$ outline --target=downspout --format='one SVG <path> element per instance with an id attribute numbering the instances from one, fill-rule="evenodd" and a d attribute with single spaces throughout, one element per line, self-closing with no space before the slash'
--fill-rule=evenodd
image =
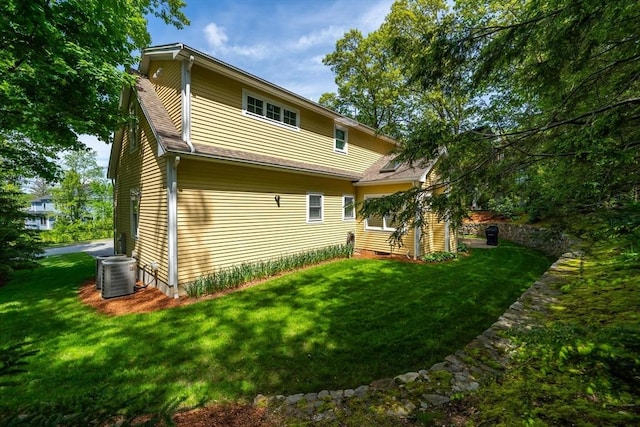
<path id="1" fill-rule="evenodd" d="M 167 198 L 168 206 L 167 205 L 168 216 L 168 285 L 173 288 L 174 298 L 179 298 L 178 281 L 178 251 L 177 220 L 177 168 L 180 161 L 180 156 L 176 156 L 173 160 L 170 157 L 167 161 Z"/>
<path id="2" fill-rule="evenodd" d="M 421 255 L 420 246 L 421 228 L 418 224 L 420 216 L 419 207 L 417 207 L 415 213 L 416 217 L 415 219 L 416 221 L 414 227 L 414 255 L 413 257 L 416 261 Z M 417 189 L 421 185 L 420 181 L 414 181 L 414 185 Z"/>
<path id="3" fill-rule="evenodd" d="M 173 290 L 174 298 L 179 299 L 178 278 L 178 241 L 177 224 L 178 220 L 177 203 L 177 169 L 181 159 L 179 155 L 172 160 L 168 158 L 167 165 L 167 200 L 168 222 L 168 284 Z M 191 153 L 195 153 L 195 148 L 191 142 L 191 70 L 195 59 L 192 54 L 188 60 L 183 60 L 181 70 L 182 74 L 181 83 L 181 101 L 182 109 L 181 113 L 182 123 L 182 139 L 188 146 Z"/>
<path id="4" fill-rule="evenodd" d="M 115 183 L 115 179 L 111 178 L 112 188 L 112 223 L 113 251 L 114 255 L 118 253 L 116 233 L 116 213 L 117 207 Z"/>
<path id="5" fill-rule="evenodd" d="M 182 109 L 182 138 L 184 142 L 186 142 L 189 147 L 191 153 L 195 153 L 195 149 L 191 141 L 191 70 L 195 59 L 193 55 L 191 55 L 188 60 L 182 60 L 182 89 L 181 93 Z"/>
<path id="6" fill-rule="evenodd" d="M 447 252 L 451 252 L 450 241 L 450 217 L 448 209 L 445 217 L 445 221 L 444 240 L 445 238 L 444 247 L 444 251 Z M 448 196 L 449 190 L 449 186 L 447 184 L 447 186 L 446 192 Z"/>

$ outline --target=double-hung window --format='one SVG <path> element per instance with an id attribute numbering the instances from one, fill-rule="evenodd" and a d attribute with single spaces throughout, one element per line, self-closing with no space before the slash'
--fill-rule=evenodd
<path id="1" fill-rule="evenodd" d="M 340 153 L 346 154 L 347 152 L 348 138 L 348 134 L 347 129 L 338 126 L 334 126 L 334 151 Z"/>
<path id="2" fill-rule="evenodd" d="M 323 206 L 324 198 L 322 193 L 308 193 L 307 196 L 307 222 L 312 223 L 323 222 Z"/>
<path id="3" fill-rule="evenodd" d="M 263 96 L 254 94 L 247 91 L 243 90 L 243 114 L 255 118 L 260 119 L 289 128 L 299 129 L 299 112 L 295 109 L 275 101 L 273 101 Z"/>
<path id="4" fill-rule="evenodd" d="M 141 195 L 140 191 L 136 189 L 132 189 L 130 192 L 130 207 L 131 215 L 130 219 L 131 225 L 131 234 L 135 240 L 138 238 L 139 225 L 140 215 L 140 203 Z"/>
<path id="5" fill-rule="evenodd" d="M 355 199 L 353 195 L 343 195 L 343 221 L 348 221 L 355 220 Z"/>
<path id="6" fill-rule="evenodd" d="M 392 232 L 396 230 L 397 224 L 392 220 L 392 216 L 390 215 L 381 216 L 377 215 L 369 215 L 365 220 L 365 229 L 368 230 L 389 231 Z M 376 197 L 366 197 L 367 199 Z"/>

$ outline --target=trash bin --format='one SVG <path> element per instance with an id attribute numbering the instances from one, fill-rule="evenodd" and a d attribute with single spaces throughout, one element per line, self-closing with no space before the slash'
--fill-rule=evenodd
<path id="1" fill-rule="evenodd" d="M 488 245 L 497 246 L 498 244 L 498 238 L 499 230 L 497 226 L 493 225 L 486 228 L 485 232 L 487 241 L 486 244 Z"/>

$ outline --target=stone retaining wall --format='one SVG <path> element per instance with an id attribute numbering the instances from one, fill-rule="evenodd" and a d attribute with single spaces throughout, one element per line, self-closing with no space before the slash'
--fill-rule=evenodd
<path id="1" fill-rule="evenodd" d="M 472 235 L 485 236 L 485 231 L 488 226 L 497 226 L 499 230 L 498 238 L 515 242 L 530 248 L 535 249 L 552 256 L 558 257 L 567 252 L 576 241 L 572 239 L 560 231 L 532 226 L 507 223 L 467 223 L 462 226 L 458 232 L 462 235 Z"/>

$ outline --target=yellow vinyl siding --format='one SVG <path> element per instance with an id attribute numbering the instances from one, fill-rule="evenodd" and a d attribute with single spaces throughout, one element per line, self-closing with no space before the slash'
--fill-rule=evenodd
<path id="1" fill-rule="evenodd" d="M 421 243 L 422 253 L 445 251 L 446 247 L 445 242 L 445 230 L 446 224 L 444 220 L 440 221 L 435 213 L 429 211 L 426 215 L 427 224 L 422 231 Z M 457 248 L 457 237 L 455 229 L 450 226 L 449 233 L 449 250 L 455 252 Z M 431 172 L 422 188 L 427 188 L 437 183 L 437 176 Z M 444 185 L 434 189 L 433 194 L 442 194 L 445 190 Z"/>
<path id="2" fill-rule="evenodd" d="M 403 239 L 403 246 L 399 247 L 393 247 L 390 245 L 389 238 L 392 233 L 391 231 L 373 230 L 365 230 L 365 219 L 358 216 L 357 221 L 356 229 L 355 248 L 360 249 L 388 253 L 393 253 L 414 256 L 414 228 L 409 228 Z M 410 183 L 394 184 L 357 187 L 357 191 L 356 198 L 359 203 L 363 202 L 365 198 L 372 196 L 388 195 L 400 191 L 404 191 L 412 187 Z"/>
<path id="3" fill-rule="evenodd" d="M 280 99 L 274 95 L 262 93 L 254 88 L 245 86 L 234 80 L 197 66 L 192 68 L 192 100 L 191 105 L 192 141 L 196 143 L 209 144 L 222 147 L 348 170 L 361 173 L 378 159 L 381 154 L 386 154 L 394 148 L 392 144 L 349 127 L 348 135 L 348 154 L 334 153 L 334 123 L 331 119 L 306 109 L 299 105 L 293 105 Z M 297 130 L 242 114 L 243 89 L 298 111 L 301 129 Z"/>
<path id="4" fill-rule="evenodd" d="M 175 125 L 178 132 L 182 132 L 182 121 L 181 117 L 182 111 L 182 101 L 181 97 L 182 85 L 181 81 L 182 77 L 182 66 L 180 62 L 174 61 L 154 61 L 150 66 L 148 74 L 157 94 Z M 162 72 L 155 78 L 152 76 L 162 67 Z"/>
<path id="5" fill-rule="evenodd" d="M 131 152 L 129 150 L 128 129 L 123 134 L 123 143 L 118 164 L 118 172 L 115 189 L 116 209 L 116 220 L 115 229 L 117 238 L 123 233 L 126 237 L 126 252 L 130 257 L 135 250 L 138 260 L 138 267 L 141 268 L 153 262 L 158 264 L 158 280 L 166 284 L 168 275 L 167 254 L 167 214 L 165 177 L 166 173 L 165 158 L 157 158 L 157 143 L 146 120 L 141 116 L 140 126 L 142 131 L 138 149 Z M 131 212 L 131 190 L 139 190 L 141 194 L 139 216 L 138 240 L 132 235 Z"/>
<path id="6" fill-rule="evenodd" d="M 347 232 L 354 231 L 355 223 L 342 221 L 342 194 L 354 194 L 351 182 L 227 164 L 183 159 L 178 168 L 178 219 L 179 283 L 183 285 L 208 272 L 244 262 L 258 261 L 346 242 Z M 307 194 L 311 193 L 323 193 L 323 223 L 307 223 Z M 280 207 L 276 204 L 275 195 L 280 196 Z"/>

